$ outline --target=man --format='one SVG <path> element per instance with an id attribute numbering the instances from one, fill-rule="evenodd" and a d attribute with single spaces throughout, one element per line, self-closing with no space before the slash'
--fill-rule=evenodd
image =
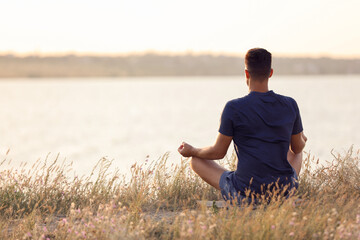
<path id="1" fill-rule="evenodd" d="M 270 191 L 274 191 L 275 186 L 286 195 L 290 189 L 297 188 L 297 177 L 300 172 L 302 161 L 302 151 L 307 139 L 304 134 L 298 106 L 294 99 L 274 93 L 268 89 L 268 81 L 274 72 L 271 66 L 271 53 L 264 49 L 256 48 L 248 50 L 245 59 L 245 70 L 246 82 L 249 89 L 249 94 L 243 97 L 229 101 L 223 111 L 218 136 L 213 146 L 202 148 L 196 148 L 184 142 L 180 146 L 178 150 L 183 157 L 190 157 L 191 168 L 207 183 L 220 190 L 225 200 L 230 200 L 235 198 L 239 201 L 244 199 L 250 200 L 249 195 L 254 194 L 253 196 L 267 195 Z M 224 157 L 232 140 L 233 140 L 238 162 L 236 171 L 229 171 L 213 161 Z"/>

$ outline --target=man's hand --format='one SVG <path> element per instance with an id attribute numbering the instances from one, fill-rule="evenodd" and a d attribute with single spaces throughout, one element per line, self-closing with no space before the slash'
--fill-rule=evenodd
<path id="1" fill-rule="evenodd" d="M 189 144 L 188 144 L 184 142 L 182 142 L 182 143 L 178 149 L 178 151 L 182 156 L 187 157 L 192 157 L 194 153 L 195 148 Z"/>

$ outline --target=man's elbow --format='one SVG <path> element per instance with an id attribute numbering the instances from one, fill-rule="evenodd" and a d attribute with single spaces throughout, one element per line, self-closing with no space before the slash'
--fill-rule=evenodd
<path id="1" fill-rule="evenodd" d="M 299 149 L 301 148 L 297 149 L 296 148 L 291 150 L 295 153 L 293 154 L 298 154 L 302 152 L 303 148 Z"/>
<path id="2" fill-rule="evenodd" d="M 220 153 L 218 157 L 218 159 L 222 159 L 226 156 L 226 152 L 224 153 Z"/>
<path id="3" fill-rule="evenodd" d="M 292 146 L 291 149 L 295 154 L 301 153 L 305 147 L 305 141 L 302 142 L 302 143 L 297 146 Z"/>

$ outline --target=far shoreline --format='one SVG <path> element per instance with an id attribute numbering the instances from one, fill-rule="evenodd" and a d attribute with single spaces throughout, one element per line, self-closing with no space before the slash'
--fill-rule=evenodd
<path id="1" fill-rule="evenodd" d="M 131 77 L 195 77 L 243 76 L 244 64 L 244 57 L 228 55 L 213 55 L 209 54 L 195 55 L 190 54 L 184 55 L 172 55 L 146 54 L 144 55 L 138 55 L 116 56 L 112 57 L 106 56 L 79 56 L 75 55 L 55 56 L 28 56 L 22 57 L 11 55 L 0 55 L 0 79 L 7 78 L 41 78 L 110 77 L 116 78 Z M 356 75 L 360 74 L 360 58 L 354 59 L 341 59 L 325 57 L 320 58 L 298 57 L 274 57 L 272 65 L 277 75 Z"/>

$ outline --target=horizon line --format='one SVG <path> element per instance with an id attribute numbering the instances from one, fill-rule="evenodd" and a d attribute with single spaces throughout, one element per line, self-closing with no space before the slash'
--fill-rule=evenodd
<path id="1" fill-rule="evenodd" d="M 116 52 L 112 53 L 108 52 L 85 52 L 75 51 L 49 52 L 35 51 L 27 52 L 5 51 L 0 51 L 0 56 L 4 56 L 9 55 L 17 57 L 62 57 L 71 55 L 81 57 L 112 57 L 141 56 L 150 54 L 168 56 L 183 56 L 190 55 L 199 56 L 204 55 L 221 56 L 244 57 L 246 53 L 221 51 L 194 51 L 190 50 L 186 51 L 170 51 L 148 50 L 142 51 Z M 360 59 L 360 54 L 355 54 L 351 55 L 343 54 L 319 53 L 318 54 L 310 53 L 281 53 L 273 52 L 272 55 L 276 57 L 285 58 L 321 58 L 344 59 Z"/>

